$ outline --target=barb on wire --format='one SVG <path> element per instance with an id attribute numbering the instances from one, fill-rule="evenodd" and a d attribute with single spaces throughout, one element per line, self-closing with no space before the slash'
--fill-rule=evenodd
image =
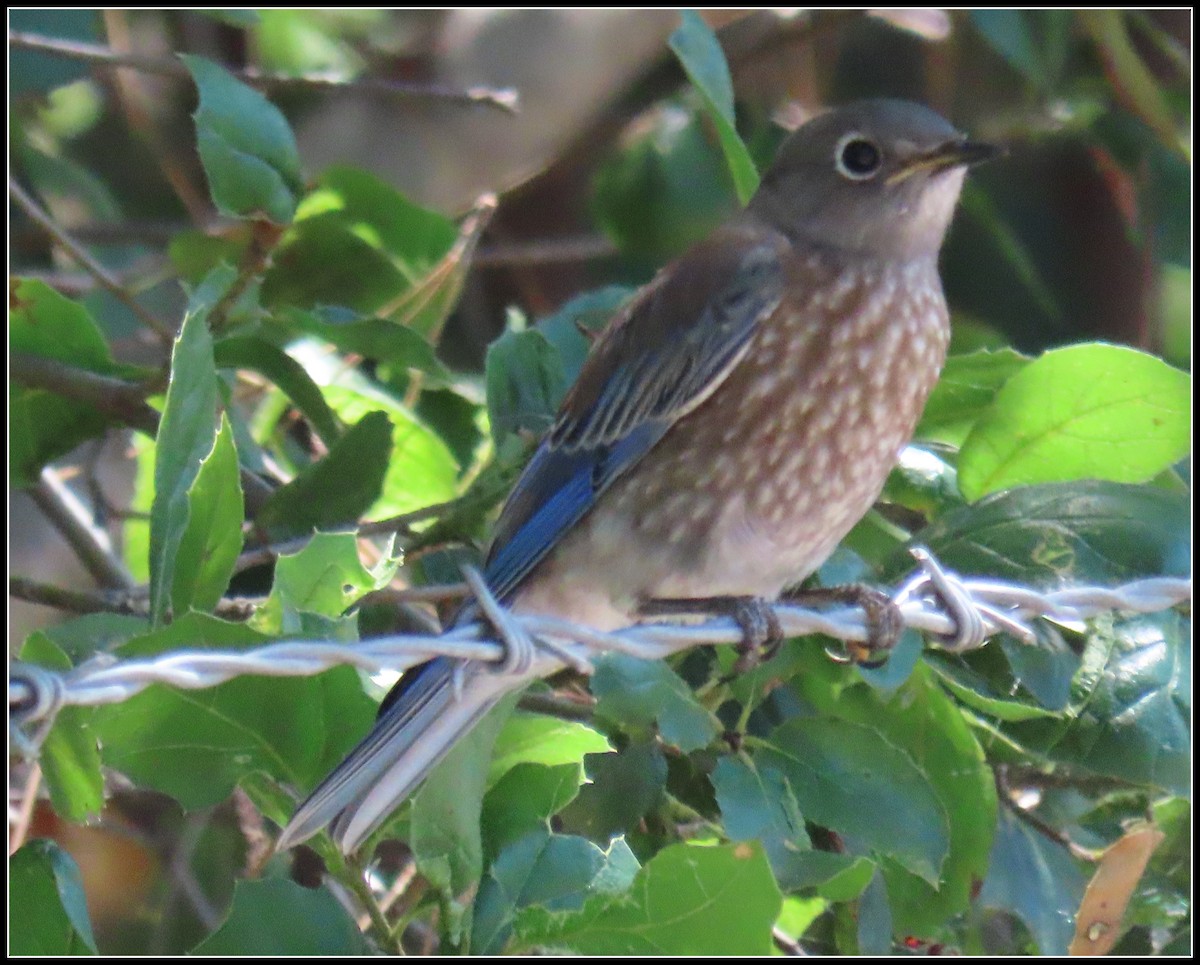
<path id="1" fill-rule="evenodd" d="M 121 702 L 157 682 L 191 690 L 210 687 L 240 675 L 309 676 L 346 663 L 370 672 L 403 670 L 437 656 L 494 663 L 498 672 L 523 672 L 536 655 L 547 665 L 591 671 L 590 657 L 613 650 L 645 659 L 659 659 L 692 646 L 739 642 L 744 632 L 728 616 L 696 624 L 644 623 L 619 631 L 603 632 L 553 617 L 514 613 L 501 608 L 475 570 L 465 572 L 486 621 L 461 625 L 439 635 L 392 635 L 349 644 L 314 640 L 285 641 L 245 652 L 177 651 L 147 659 L 119 662 L 110 657 L 96 658 L 65 674 L 17 664 L 12 667 L 9 690 L 10 720 L 19 726 L 50 720 L 61 705 L 92 705 Z M 1030 621 L 1044 616 L 1060 622 L 1077 622 L 1106 611 L 1154 612 L 1191 600 L 1191 580 L 1165 577 L 1138 580 L 1115 588 L 1080 586 L 1046 592 L 999 581 L 961 577 L 943 570 L 926 550 L 916 550 L 919 570 L 892 595 L 906 626 L 928 633 L 939 647 L 956 653 L 982 646 L 990 636 L 1005 632 L 1029 643 L 1037 642 Z M 774 610 L 787 636 L 818 633 L 851 642 L 868 639 L 867 619 L 859 607 L 845 606 L 820 611 L 779 603 Z"/>

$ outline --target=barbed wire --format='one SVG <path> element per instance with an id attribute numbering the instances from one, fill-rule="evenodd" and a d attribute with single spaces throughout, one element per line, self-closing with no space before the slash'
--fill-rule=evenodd
<path id="1" fill-rule="evenodd" d="M 463 573 L 486 618 L 434 635 L 389 635 L 353 643 L 294 639 L 244 651 L 182 650 L 143 659 L 120 661 L 109 655 L 97 656 L 66 673 L 21 663 L 12 664 L 9 686 L 10 731 L 23 750 L 35 749 L 61 706 L 90 706 L 121 702 L 156 683 L 187 689 L 207 688 L 242 675 L 309 676 L 344 664 L 372 672 L 404 670 L 437 656 L 495 663 L 499 672 L 522 674 L 539 658 L 539 667 L 558 665 L 590 672 L 594 655 L 615 651 L 646 659 L 660 659 L 693 646 L 739 642 L 745 632 L 733 618 L 721 617 L 698 623 L 645 623 L 607 633 L 558 618 L 510 612 L 494 600 L 478 572 L 468 568 Z M 1167 577 L 1140 579 L 1118 587 L 1076 586 L 1045 591 L 1003 581 L 960 577 L 943 569 L 927 550 L 915 549 L 919 569 L 891 595 L 905 626 L 926 633 L 936 647 L 958 653 L 977 648 L 993 636 L 1005 632 L 1030 645 L 1040 640 L 1030 621 L 1041 618 L 1081 630 L 1083 620 L 1107 611 L 1152 612 L 1166 609 L 1191 600 L 1191 580 Z M 771 607 L 786 637 L 820 633 L 844 642 L 866 642 L 870 629 L 864 611 L 858 606 L 839 606 L 819 611 L 781 601 Z M 19 731 L 34 725 L 32 734 Z"/>

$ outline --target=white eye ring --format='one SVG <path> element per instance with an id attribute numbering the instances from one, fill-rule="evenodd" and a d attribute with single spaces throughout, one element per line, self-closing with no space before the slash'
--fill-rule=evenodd
<path id="1" fill-rule="evenodd" d="M 849 180 L 864 181 L 874 177 L 881 170 L 884 158 L 881 148 L 873 141 L 859 132 L 849 132 L 836 143 L 834 160 L 837 171 Z"/>

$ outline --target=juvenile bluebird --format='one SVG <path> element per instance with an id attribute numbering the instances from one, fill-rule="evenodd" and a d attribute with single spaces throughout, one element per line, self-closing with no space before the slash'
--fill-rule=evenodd
<path id="1" fill-rule="evenodd" d="M 495 598 L 515 611 L 551 615 L 605 630 L 630 625 L 649 610 L 707 600 L 772 600 L 816 570 L 877 498 L 940 372 L 949 339 L 948 313 L 936 264 L 968 167 L 995 154 L 993 147 L 968 141 L 937 113 L 913 103 L 876 99 L 822 114 L 790 135 L 747 208 L 662 271 L 624 306 L 599 337 L 556 418 L 501 512 L 483 575 Z M 409 672 L 384 703 L 375 729 L 297 810 L 278 847 L 299 843 L 327 824 L 342 850 L 353 851 L 407 797 L 450 747 L 505 694 L 562 666 L 545 655 L 520 677 L 472 665 L 461 671 L 461 694 L 454 694 L 455 662 L 441 657 Z"/>

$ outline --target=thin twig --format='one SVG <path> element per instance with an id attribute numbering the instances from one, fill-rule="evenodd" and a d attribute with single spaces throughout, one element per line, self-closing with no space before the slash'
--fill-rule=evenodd
<path id="1" fill-rule="evenodd" d="M 29 489 L 29 494 L 47 518 L 66 540 L 86 569 L 101 586 L 127 590 L 135 585 L 134 579 L 118 556 L 107 533 L 94 525 L 89 512 L 71 490 L 61 481 L 50 467 L 44 467 L 38 482 Z"/>
<path id="2" fill-rule="evenodd" d="M 166 340 L 174 338 L 170 328 L 146 309 L 97 261 L 42 209 L 14 180 L 9 179 L 9 194 L 27 216 L 38 225 L 69 255 L 83 267 L 106 290 L 125 305 L 145 324 Z"/>
<path id="3" fill-rule="evenodd" d="M 511 486 L 513 473 L 498 473 L 495 487 L 474 485 L 462 495 L 446 502 L 435 504 L 386 519 L 360 523 L 355 533 L 360 537 L 397 534 L 419 542 L 419 548 L 424 548 L 427 535 L 436 527 L 450 528 L 452 521 L 466 514 L 475 515 L 486 511 L 503 497 Z M 273 562 L 278 556 L 298 552 L 313 538 L 307 535 L 261 546 L 244 552 L 238 557 L 234 573 Z M 420 533 L 413 529 L 414 525 L 433 519 L 439 520 L 435 526 Z"/>
<path id="4" fill-rule="evenodd" d="M 590 722 L 594 717 L 594 703 L 543 693 L 531 692 L 523 695 L 519 701 L 519 707 L 524 710 L 543 714 L 565 720 L 584 722 Z"/>
<path id="5" fill-rule="evenodd" d="M 433 99 L 497 109 L 513 115 L 519 111 L 519 95 L 514 89 L 480 86 L 458 89 L 436 84 L 422 84 L 372 77 L 350 78 L 328 73 L 289 75 L 264 72 L 253 69 L 239 69 L 226 66 L 226 70 L 245 82 L 258 87 L 304 87 L 314 89 L 345 89 L 409 98 Z M 133 53 L 121 53 L 100 45 L 45 36 L 27 32 L 9 31 L 9 42 L 12 46 L 84 61 L 103 68 L 131 68 L 142 72 L 189 79 L 191 75 L 184 64 L 176 60 Z"/>
<path id="6" fill-rule="evenodd" d="M 144 601 L 139 601 L 127 595 L 105 591 L 69 589 L 16 576 L 9 576 L 9 597 L 69 612 L 84 614 L 103 612 L 142 616 L 147 615 L 148 609 Z"/>
<path id="7" fill-rule="evenodd" d="M 111 78 L 115 97 L 131 130 L 142 138 L 195 226 L 199 226 L 211 218 L 212 208 L 206 193 L 194 184 L 192 174 L 195 164 L 189 165 L 172 138 L 164 136 L 153 116 L 149 105 L 151 101 L 145 90 L 144 78 L 136 71 L 115 71 Z M 128 53 L 133 47 L 127 16 L 123 9 L 111 8 L 103 10 L 104 25 L 110 44 L 118 55 Z"/>
<path id="8" fill-rule="evenodd" d="M 616 245 L 604 235 L 589 235 L 496 244 L 481 248 L 474 257 L 474 266 L 482 268 L 554 264 L 589 261 L 610 257 L 619 253 Z"/>
<path id="9" fill-rule="evenodd" d="M 87 404 L 99 412 L 123 424 L 152 437 L 157 433 L 160 415 L 145 402 L 146 390 L 140 386 L 114 377 L 101 375 L 41 356 L 15 351 L 10 357 L 10 378 L 15 382 L 28 388 L 43 389 L 69 399 Z"/>
<path id="10" fill-rule="evenodd" d="M 102 612 L 136 616 L 147 616 L 149 612 L 148 599 L 141 587 L 133 587 L 127 592 L 70 589 L 16 576 L 9 576 L 9 594 L 12 598 L 69 612 L 84 614 Z M 215 616 L 239 622 L 250 618 L 262 601 L 254 598 L 231 598 L 220 600 L 214 609 Z"/>
<path id="11" fill-rule="evenodd" d="M 1021 807 L 1016 802 L 1008 781 L 1005 767 L 1001 765 L 994 768 L 993 772 L 999 800 L 1013 814 L 1045 837 L 1066 848 L 1073 856 L 1089 862 L 1097 862 L 1103 854 L 1102 850 L 1089 849 L 1076 843 L 1064 832 L 1052 826 L 1032 810 Z"/>
<path id="12" fill-rule="evenodd" d="M 228 313 L 254 280 L 266 270 L 275 247 L 283 235 L 285 229 L 264 219 L 256 219 L 251 226 L 250 241 L 243 253 L 239 263 L 237 276 L 234 281 L 213 307 L 208 316 L 208 324 L 214 335 L 219 335 L 227 323 Z"/>
<path id="13" fill-rule="evenodd" d="M 42 774 L 39 762 L 35 760 L 30 763 L 29 770 L 21 796 L 20 808 L 10 828 L 9 850 L 10 856 L 25 843 L 31 826 Z"/>

